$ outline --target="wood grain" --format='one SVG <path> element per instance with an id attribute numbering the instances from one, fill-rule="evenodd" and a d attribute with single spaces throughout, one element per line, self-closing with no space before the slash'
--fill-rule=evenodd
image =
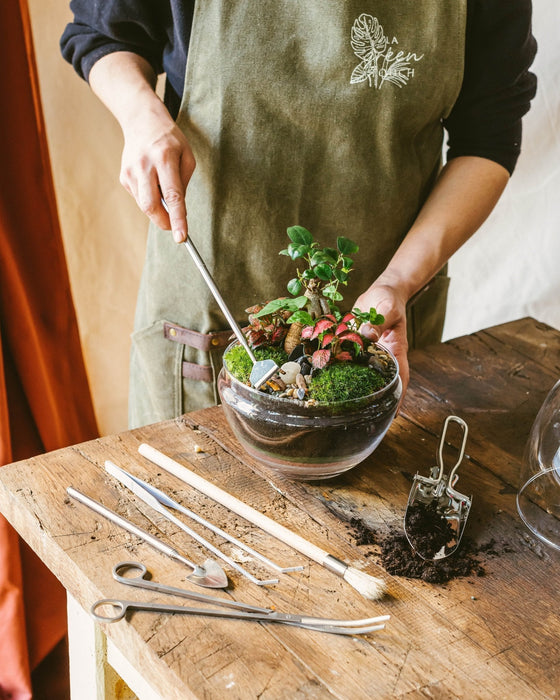
<path id="1" fill-rule="evenodd" d="M 204 561 L 207 552 L 129 493 L 102 470 L 106 458 L 163 489 L 190 508 L 283 565 L 305 564 L 304 572 L 282 576 L 277 587 L 261 588 L 229 569 L 230 589 L 218 594 L 291 612 L 338 617 L 360 617 L 390 613 L 386 630 L 363 638 L 343 638 L 279 625 L 178 616 L 134 614 L 129 621 L 103 626 L 106 633 L 164 698 L 287 698 L 500 697 L 521 698 L 555 697 L 560 686 L 560 624 L 556 582 L 560 574 L 560 558 L 528 536 L 516 515 L 515 496 L 525 440 L 542 401 L 557 379 L 560 366 L 560 333 L 531 319 L 523 319 L 411 354 L 411 385 L 402 409 L 382 444 L 364 463 L 335 479 L 307 483 L 291 481 L 270 472 L 246 455 L 230 432 L 219 406 L 174 420 L 77 445 L 0 469 L 0 510 L 86 610 L 101 596 L 147 600 L 150 594 L 117 584 L 110 575 L 113 564 L 134 558 L 145 563 L 156 581 L 186 587 L 187 570 L 66 496 L 66 486 L 74 486 L 168 542 L 195 561 Z M 463 417 L 469 425 L 467 451 L 457 487 L 474 498 L 467 534 L 480 544 L 493 539 L 508 545 L 509 551 L 483 561 L 486 576 L 457 579 L 443 586 L 388 575 L 377 562 L 375 545 L 357 545 L 350 520 L 357 516 L 380 534 L 400 527 L 412 477 L 417 470 L 425 474 L 433 463 L 442 422 L 451 412 Z M 369 602 L 341 579 L 226 510 L 141 457 L 136 449 L 144 441 L 346 562 L 388 581 L 389 594 L 380 602 Z M 191 522 L 186 522 L 233 557 L 240 555 L 236 548 Z M 271 573 L 255 561 L 241 562 L 257 575 L 269 577 Z"/>

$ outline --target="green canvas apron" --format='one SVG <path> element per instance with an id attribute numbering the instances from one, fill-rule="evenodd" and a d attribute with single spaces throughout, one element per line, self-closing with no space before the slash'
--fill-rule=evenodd
<path id="1" fill-rule="evenodd" d="M 379 276 L 407 232 L 431 188 L 441 166 L 442 120 L 450 111 L 462 86 L 466 0 L 344 0 L 197 0 L 179 122 L 193 149 L 197 165 L 186 195 L 190 235 L 236 318 L 243 322 L 246 307 L 286 294 L 285 283 L 295 275 L 294 262 L 277 253 L 288 244 L 286 229 L 295 223 L 307 227 L 322 244 L 334 246 L 337 236 L 344 235 L 360 244 L 350 285 L 344 289 L 343 311 Z M 170 418 L 217 402 L 215 381 L 228 335 L 225 320 L 184 246 L 175 244 L 170 234 L 151 228 L 139 295 L 131 357 L 130 427 Z M 412 310 L 419 318 L 410 318 L 411 346 L 439 339 L 444 312 L 447 278 L 442 275 Z"/>

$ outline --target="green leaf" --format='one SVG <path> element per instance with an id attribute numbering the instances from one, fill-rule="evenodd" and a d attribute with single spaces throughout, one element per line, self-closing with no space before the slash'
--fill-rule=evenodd
<path id="1" fill-rule="evenodd" d="M 293 300 L 286 298 L 272 300 L 267 304 L 254 316 L 257 318 L 277 312 L 283 310 L 289 309 L 289 304 Z"/>
<path id="2" fill-rule="evenodd" d="M 369 323 L 373 325 L 381 325 L 385 322 L 385 318 L 382 314 L 378 314 L 373 307 L 370 309 L 369 318 Z"/>
<path id="3" fill-rule="evenodd" d="M 273 300 L 266 304 L 255 316 L 257 318 L 278 312 L 283 310 L 296 311 L 306 305 L 308 299 L 304 296 L 293 298 L 281 298 Z"/>
<path id="4" fill-rule="evenodd" d="M 362 311 L 356 307 L 352 311 L 355 317 L 362 323 L 369 323 L 372 325 L 380 325 L 384 323 L 385 319 L 383 315 L 377 313 L 375 308 L 371 307 L 369 312 Z"/>
<path id="5" fill-rule="evenodd" d="M 310 280 L 315 278 L 315 274 L 313 270 L 311 269 L 305 269 L 301 275 L 304 280 Z"/>
<path id="6" fill-rule="evenodd" d="M 303 245 L 289 244 L 288 249 L 288 253 L 290 257 L 294 260 L 305 256 L 309 251 L 309 246 Z"/>
<path id="7" fill-rule="evenodd" d="M 312 267 L 317 265 L 323 262 L 331 262 L 329 258 L 321 251 L 319 250 L 314 252 L 310 260 L 310 264 Z"/>
<path id="8" fill-rule="evenodd" d="M 296 296 L 300 294 L 302 288 L 302 284 L 298 278 L 293 278 L 287 283 L 287 288 L 290 294 Z"/>
<path id="9" fill-rule="evenodd" d="M 288 250 L 289 249 L 284 249 L 279 252 L 279 255 L 282 255 L 289 256 L 290 254 Z"/>
<path id="10" fill-rule="evenodd" d="M 355 253 L 359 250 L 359 246 L 348 238 L 342 236 L 337 238 L 337 247 L 342 255 L 351 255 Z"/>
<path id="11" fill-rule="evenodd" d="M 353 263 L 353 259 L 349 257 L 345 256 L 343 258 L 343 267 L 346 271 L 350 271 L 352 267 Z"/>
<path id="12" fill-rule="evenodd" d="M 323 247 L 323 252 L 329 259 L 333 264 L 336 264 L 338 260 L 339 256 L 339 252 L 333 248 L 325 247 L 324 249 Z"/>
<path id="13" fill-rule="evenodd" d="M 292 242 L 297 245 L 303 245 L 310 246 L 313 242 L 313 236 L 308 230 L 301 226 L 292 226 L 287 229 L 287 233 Z"/>
<path id="14" fill-rule="evenodd" d="M 287 323 L 291 324 L 296 322 L 301 323 L 304 325 L 313 325 L 313 320 L 309 313 L 302 310 L 300 310 L 295 312 L 288 318 Z"/>
<path id="15" fill-rule="evenodd" d="M 328 298 L 332 300 L 333 302 L 342 301 L 343 299 L 343 295 L 339 292 L 333 289 L 333 290 L 326 291 L 328 290 L 323 290 L 323 295 Z"/>
<path id="16" fill-rule="evenodd" d="M 329 264 L 325 263 L 320 263 L 322 264 L 316 265 L 313 269 L 316 276 L 323 281 L 327 281 L 331 280 L 333 276 L 333 272 L 332 268 Z"/>
<path id="17" fill-rule="evenodd" d="M 347 272 L 343 269 L 335 269 L 334 271 L 334 275 L 337 280 L 341 283 L 346 284 L 348 279 L 348 272 Z"/>

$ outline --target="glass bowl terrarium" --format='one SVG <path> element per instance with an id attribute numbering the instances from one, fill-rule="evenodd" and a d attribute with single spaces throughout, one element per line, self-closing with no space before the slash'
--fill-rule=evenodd
<path id="1" fill-rule="evenodd" d="M 353 261 L 349 256 L 357 251 L 357 246 L 346 238 L 338 237 L 337 248 L 321 248 L 306 229 L 296 226 L 287 230 L 291 243 L 282 253 L 307 265 L 287 284 L 291 297 L 285 297 L 248 309 L 249 324 L 244 333 L 256 359 L 273 359 L 279 371 L 258 389 L 250 384 L 252 361 L 243 347 L 236 340 L 225 350 L 223 367 L 218 378 L 218 389 L 226 418 L 240 443 L 249 454 L 267 467 L 292 478 L 310 480 L 332 477 L 352 468 L 372 453 L 386 434 L 396 413 L 402 391 L 397 361 L 391 352 L 378 343 L 373 343 L 360 333 L 362 323 L 379 324 L 384 320 L 374 309 L 364 312 L 357 309 L 342 315 L 336 303 L 341 301 L 340 286 L 346 284 Z"/>

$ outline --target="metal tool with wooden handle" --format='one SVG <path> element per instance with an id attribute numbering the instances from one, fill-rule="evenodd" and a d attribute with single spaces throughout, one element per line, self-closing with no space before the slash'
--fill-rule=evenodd
<path id="1" fill-rule="evenodd" d="M 307 540 L 221 489 L 149 445 L 142 443 L 138 449 L 139 453 L 157 465 L 224 506 L 326 568 L 342 577 L 352 586 L 368 599 L 378 599 L 385 593 L 385 582 L 350 566 Z"/>

